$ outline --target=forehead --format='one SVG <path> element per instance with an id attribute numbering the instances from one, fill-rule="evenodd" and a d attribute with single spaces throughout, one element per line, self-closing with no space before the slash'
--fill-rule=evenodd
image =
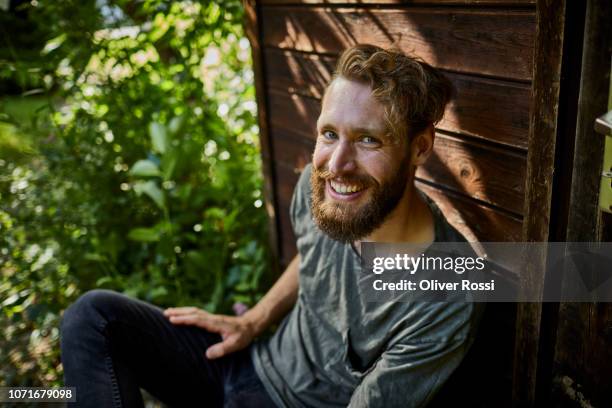
<path id="1" fill-rule="evenodd" d="M 320 116 L 317 123 L 319 127 L 331 125 L 337 128 L 366 128 L 381 132 L 386 131 L 385 114 L 384 107 L 372 94 L 372 88 L 367 84 L 340 77 L 333 80 L 327 90 L 323 99 Z"/>

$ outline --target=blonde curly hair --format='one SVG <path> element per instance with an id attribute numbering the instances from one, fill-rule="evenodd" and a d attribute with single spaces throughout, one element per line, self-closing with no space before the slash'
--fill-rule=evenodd
<path id="1" fill-rule="evenodd" d="M 430 125 L 434 125 L 442 119 L 446 105 L 454 94 L 454 90 L 450 81 L 438 70 L 416 57 L 407 55 L 398 50 L 391 49 L 387 50 L 377 46 L 366 44 L 359 44 L 345 50 L 340 57 L 332 80 L 338 77 L 343 77 L 347 79 L 369 84 L 372 88 L 374 97 L 382 103 L 385 109 L 386 122 L 392 135 L 399 137 L 406 137 L 410 138 L 426 129 Z"/>

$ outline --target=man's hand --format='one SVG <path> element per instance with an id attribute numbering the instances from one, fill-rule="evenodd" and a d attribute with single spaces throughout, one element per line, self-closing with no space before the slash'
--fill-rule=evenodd
<path id="1" fill-rule="evenodd" d="M 212 314 L 200 309 L 193 307 L 178 307 L 174 308 L 169 308 L 164 311 L 164 315 L 169 318 L 170 322 L 177 325 L 193 325 L 221 335 L 223 341 L 210 346 L 206 351 L 206 357 L 210 359 L 218 358 L 247 347 L 252 341 L 256 335 L 255 325 L 247 317 L 243 316 L 236 317 L 232 316 Z"/>
<path id="2" fill-rule="evenodd" d="M 264 297 L 253 307 L 240 316 L 232 316 L 212 314 L 194 307 L 183 307 L 169 308 L 164 311 L 164 315 L 174 324 L 196 326 L 221 335 L 223 341 L 209 347 L 206 351 L 207 358 L 214 359 L 245 348 L 259 335 L 265 331 L 269 326 L 284 317 L 296 302 L 299 285 L 298 275 L 299 271 L 299 255 L 296 255 L 290 263 L 285 271 Z"/>

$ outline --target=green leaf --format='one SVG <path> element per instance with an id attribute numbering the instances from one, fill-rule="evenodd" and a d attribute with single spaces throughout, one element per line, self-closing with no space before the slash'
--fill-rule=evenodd
<path id="1" fill-rule="evenodd" d="M 165 17 L 162 13 L 158 13 L 155 17 L 153 21 L 153 27 L 149 33 L 149 37 L 151 42 L 155 42 L 157 41 L 166 34 L 170 27 L 170 25 L 167 21 Z"/>
<path id="2" fill-rule="evenodd" d="M 157 122 L 151 122 L 149 125 L 149 132 L 151 139 L 153 150 L 161 154 L 165 153 L 167 146 L 167 130 L 165 126 Z"/>
<path id="3" fill-rule="evenodd" d="M 209 207 L 211 208 L 207 208 L 204 212 L 204 218 L 209 219 L 207 218 L 218 219 L 222 219 L 226 216 L 226 212 L 224 209 L 217 207 Z"/>
<path id="4" fill-rule="evenodd" d="M 85 253 L 84 255 L 84 259 L 89 261 L 98 262 L 104 262 L 107 260 L 106 259 L 103 255 L 96 253 Z"/>
<path id="5" fill-rule="evenodd" d="M 160 234 L 158 230 L 153 228 L 134 228 L 129 231 L 128 235 L 128 239 L 135 241 L 146 242 L 155 242 L 159 240 Z"/>
<path id="6" fill-rule="evenodd" d="M 199 267 L 204 268 L 208 266 L 208 262 L 205 256 L 199 251 L 191 250 L 186 253 L 185 257 L 186 261 L 190 262 Z"/>
<path id="7" fill-rule="evenodd" d="M 148 181 L 144 182 L 139 182 L 134 185 L 134 190 L 139 197 L 143 193 L 151 198 L 156 204 L 160 209 L 165 210 L 165 197 L 163 192 L 157 185 L 154 181 Z"/>
<path id="8" fill-rule="evenodd" d="M 96 287 L 101 287 L 108 284 L 112 284 L 113 282 L 113 278 L 109 276 L 105 276 L 103 277 L 102 277 L 97 280 L 96 281 Z"/>
<path id="9" fill-rule="evenodd" d="M 138 177 L 151 177 L 158 176 L 161 174 L 157 165 L 153 162 L 149 160 L 139 160 L 133 165 L 129 172 L 130 175 Z"/>
<path id="10" fill-rule="evenodd" d="M 167 296 L 168 292 L 166 288 L 162 286 L 160 286 L 155 288 L 150 291 L 149 296 L 152 301 L 156 300 L 165 296 Z"/>
<path id="11" fill-rule="evenodd" d="M 169 123 L 168 126 L 168 130 L 169 134 L 173 136 L 177 134 L 181 129 L 184 122 L 184 116 L 176 116 L 178 117 L 174 117 Z"/>
<path id="12" fill-rule="evenodd" d="M 41 52 L 42 55 L 46 55 L 50 53 L 61 46 L 66 39 L 68 34 L 64 33 L 58 36 L 53 38 L 46 43 L 42 51 Z"/>
<path id="13" fill-rule="evenodd" d="M 171 180 L 174 174 L 178 160 L 178 152 L 174 150 L 165 155 L 161 163 L 162 174 L 164 181 Z"/>

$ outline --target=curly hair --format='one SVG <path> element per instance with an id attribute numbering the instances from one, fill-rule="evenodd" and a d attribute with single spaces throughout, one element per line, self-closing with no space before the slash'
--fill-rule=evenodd
<path id="1" fill-rule="evenodd" d="M 421 132 L 431 124 L 434 125 L 442 119 L 446 105 L 454 94 L 454 90 L 450 81 L 439 71 L 417 57 L 409 56 L 398 50 L 386 50 L 377 46 L 366 44 L 359 44 L 345 50 L 340 57 L 332 80 L 340 76 L 350 80 L 367 83 L 372 87 L 374 97 L 382 103 L 385 109 L 385 119 L 391 133 L 398 137 L 410 137 Z"/>

